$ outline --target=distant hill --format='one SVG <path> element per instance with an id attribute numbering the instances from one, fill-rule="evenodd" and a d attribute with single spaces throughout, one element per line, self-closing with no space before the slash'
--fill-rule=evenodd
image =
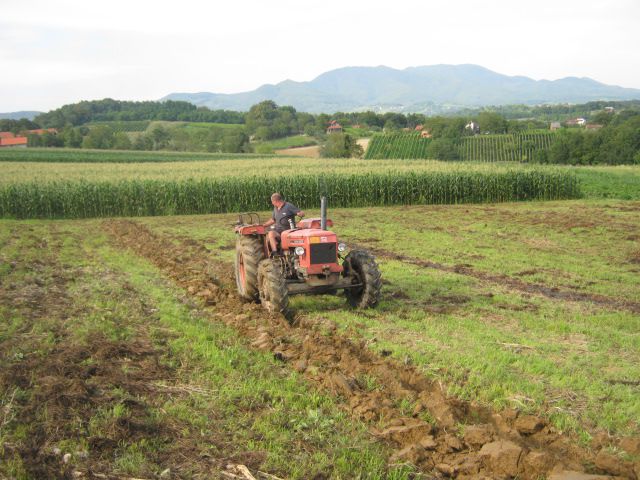
<path id="1" fill-rule="evenodd" d="M 621 100 L 640 99 L 640 90 L 606 85 L 588 78 L 569 77 L 553 81 L 545 80 L 537 81 L 527 77 L 502 75 L 480 66 L 467 64 L 463 65 L 441 65 L 414 67 L 398 70 L 384 66 L 372 67 L 346 67 L 324 73 L 309 82 L 298 82 L 286 80 L 275 85 L 264 85 L 253 91 L 234 94 L 198 93 L 172 93 L 161 100 L 181 100 L 213 109 L 224 109 L 246 111 L 254 104 L 269 99 L 280 105 L 292 105 L 298 110 L 313 113 L 362 110 L 412 112 L 430 114 L 439 113 L 459 108 L 489 105 L 560 103 L 581 103 L 596 100 Z"/>
<path id="2" fill-rule="evenodd" d="M 38 111 L 20 111 L 16 112 L 0 113 L 0 119 L 19 120 L 25 118 L 29 120 L 33 120 L 36 116 L 42 113 Z"/>

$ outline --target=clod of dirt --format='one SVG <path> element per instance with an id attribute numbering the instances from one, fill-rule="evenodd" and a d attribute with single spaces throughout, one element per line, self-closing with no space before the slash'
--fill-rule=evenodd
<path id="1" fill-rule="evenodd" d="M 380 433 L 381 437 L 392 440 L 399 444 L 415 443 L 419 443 L 427 439 L 427 437 L 432 431 L 431 425 L 421 421 L 415 421 L 415 423 L 406 425 L 396 426 L 391 426 Z M 433 437 L 431 437 L 431 441 L 433 441 Z M 431 445 L 428 441 L 427 445 Z"/>
<path id="2" fill-rule="evenodd" d="M 609 480 L 612 478 L 608 476 L 588 474 L 582 472 L 563 470 L 556 473 L 551 474 L 548 478 L 548 480 Z"/>
<path id="3" fill-rule="evenodd" d="M 438 463 L 440 464 L 436 464 L 435 468 L 440 472 L 446 476 L 450 477 L 454 476 L 456 472 L 456 468 L 454 466 L 444 463 Z"/>
<path id="4" fill-rule="evenodd" d="M 524 435 L 530 435 L 535 433 L 543 428 L 545 424 L 544 420 L 538 417 L 530 415 L 526 415 L 516 419 L 514 426 L 518 432 Z"/>
<path id="5" fill-rule="evenodd" d="M 355 382 L 344 375 L 338 372 L 332 375 L 330 380 L 334 391 L 339 394 L 343 395 L 348 398 L 354 390 L 355 386 Z"/>
<path id="6" fill-rule="evenodd" d="M 464 447 L 464 445 L 460 439 L 454 435 L 448 434 L 446 435 L 445 436 L 445 442 L 447 447 L 447 451 L 450 452 L 454 452 L 462 450 Z"/>
<path id="7" fill-rule="evenodd" d="M 390 458 L 390 462 L 395 463 L 403 461 L 405 462 L 409 462 L 415 465 L 422 463 L 426 457 L 424 449 L 417 445 L 410 445 L 393 454 Z"/>
<path id="8" fill-rule="evenodd" d="M 526 470 L 531 478 L 539 478 L 543 477 L 545 472 L 549 471 L 553 463 L 553 459 L 548 453 L 540 451 L 532 451 L 527 454 L 522 462 L 525 470 Z"/>
<path id="9" fill-rule="evenodd" d="M 518 475 L 520 462 L 523 450 L 519 445 L 507 440 L 500 440 L 483 445 L 479 453 L 484 465 L 490 468 L 494 473 L 514 477 Z"/>
<path id="10" fill-rule="evenodd" d="M 420 442 L 420 446 L 426 450 L 432 450 L 436 448 L 437 444 L 433 436 L 431 435 L 426 435 Z"/>
<path id="11" fill-rule="evenodd" d="M 465 427 L 464 436 L 464 440 L 467 445 L 473 448 L 479 448 L 483 445 L 492 441 L 494 436 L 494 428 L 490 425 L 472 425 Z"/>
<path id="12" fill-rule="evenodd" d="M 619 444 L 620 448 L 621 448 L 631 455 L 640 456 L 640 438 L 634 437 L 628 437 L 622 439 Z"/>
<path id="13" fill-rule="evenodd" d="M 614 475 L 623 476 L 627 478 L 634 478 L 633 463 L 624 460 L 619 457 L 604 450 L 601 450 L 596 457 L 595 462 L 596 467 L 606 473 Z"/>

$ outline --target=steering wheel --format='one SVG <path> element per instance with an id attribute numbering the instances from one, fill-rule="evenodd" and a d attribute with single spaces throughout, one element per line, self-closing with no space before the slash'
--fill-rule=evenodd
<path id="1" fill-rule="evenodd" d="M 302 217 L 301 217 L 296 214 L 292 216 L 284 217 L 279 220 L 279 222 L 280 226 L 284 227 L 287 229 L 291 228 L 290 227 L 289 223 L 289 219 L 293 220 L 295 226 L 296 224 L 296 217 L 300 218 L 304 218 Z"/>

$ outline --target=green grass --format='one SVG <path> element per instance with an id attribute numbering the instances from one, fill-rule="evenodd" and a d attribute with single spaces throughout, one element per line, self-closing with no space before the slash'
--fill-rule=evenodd
<path id="1" fill-rule="evenodd" d="M 107 126 L 113 129 L 114 132 L 142 132 L 146 130 L 149 126 L 151 122 L 146 120 L 141 121 L 102 121 L 92 122 L 85 125 L 89 128 L 100 126 Z"/>
<path id="2" fill-rule="evenodd" d="M 268 141 L 256 142 L 256 148 L 263 148 L 272 150 L 309 146 L 318 144 L 315 138 L 305 135 L 296 135 Z"/>
<path id="3" fill-rule="evenodd" d="M 344 133 L 351 135 L 352 137 L 359 138 L 365 138 L 370 137 L 375 134 L 374 133 L 373 131 L 365 128 L 359 128 L 348 127 L 344 128 Z"/>
<path id="4" fill-rule="evenodd" d="M 630 200 L 640 200 L 640 166 L 599 166 L 595 167 L 583 166 L 584 167 L 572 167 L 581 182 L 583 192 L 587 198 L 606 198 Z"/>
<path id="5" fill-rule="evenodd" d="M 84 164 L 88 163 L 125 164 L 131 163 L 136 164 L 176 162 L 208 161 L 238 158 L 239 159 L 255 159 L 264 157 L 264 155 L 217 153 L 175 152 L 157 151 L 132 151 L 99 150 L 56 148 L 29 148 L 25 149 L 0 149 L 0 162 L 3 168 L 12 169 L 12 162 L 35 162 L 42 163 L 42 167 L 50 162 L 64 168 L 58 164 Z M 16 165 L 18 170 L 34 168 L 32 166 L 24 166 Z M 55 165 L 51 165 L 51 171 L 56 170 Z M 105 170 L 109 170 L 110 166 L 106 166 Z"/>
<path id="6" fill-rule="evenodd" d="M 637 314 L 605 305 L 549 298 L 519 291 L 501 283 L 378 257 L 385 281 L 382 302 L 377 310 L 359 313 L 348 310 L 341 297 L 293 297 L 291 303 L 298 313 L 312 318 L 334 320 L 347 335 L 368 339 L 375 351 L 389 350 L 400 361 L 410 360 L 432 378 L 442 381 L 452 395 L 500 408 L 511 407 L 549 417 L 559 429 L 575 431 L 585 439 L 600 429 L 619 435 L 640 434 L 640 404 L 635 386 L 618 383 L 640 377 L 640 319 Z M 505 276 L 587 294 L 604 295 L 620 302 L 640 300 L 640 283 L 637 240 L 640 230 L 640 220 L 637 205 L 621 201 L 580 201 L 469 206 L 423 206 L 396 208 L 330 209 L 329 216 L 336 223 L 333 229 L 348 245 L 363 244 L 451 267 L 462 264 L 497 278 Z M 209 246 L 221 261 L 233 262 L 232 214 L 194 219 L 187 217 L 144 219 L 144 223 L 159 233 L 193 238 Z M 319 212 L 308 210 L 309 217 Z"/>
<path id="7" fill-rule="evenodd" d="M 213 127 L 218 128 L 232 130 L 245 128 L 243 124 L 228 124 L 224 123 L 204 122 L 188 122 L 183 124 L 185 129 L 189 130 L 208 129 Z"/>

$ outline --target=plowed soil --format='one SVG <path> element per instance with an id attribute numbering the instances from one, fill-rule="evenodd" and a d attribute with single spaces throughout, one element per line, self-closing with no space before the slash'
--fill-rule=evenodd
<path id="1" fill-rule="evenodd" d="M 135 253 L 148 259 L 191 295 L 207 305 L 210 316 L 231 326 L 250 340 L 255 348 L 272 351 L 275 357 L 303 374 L 307 380 L 318 387 L 332 392 L 343 400 L 341 404 L 353 416 L 365 422 L 373 435 L 392 445 L 395 452 L 390 462 L 411 462 L 430 478 L 577 478 L 638 478 L 640 464 L 622 460 L 601 446 L 588 450 L 579 446 L 576 440 L 558 432 L 542 418 L 521 415 L 515 410 L 495 412 L 447 397 L 442 386 L 431 381 L 414 367 L 373 353 L 364 342 L 354 341 L 337 332 L 336 325 L 328 321 L 314 322 L 304 317 L 297 317 L 293 327 L 281 316 L 270 316 L 258 305 L 242 303 L 236 294 L 231 264 L 214 260 L 209 250 L 196 241 L 180 242 L 173 238 L 156 234 L 140 224 L 132 221 L 107 221 L 103 225 L 118 246 L 130 248 Z M 413 412 L 400 407 L 404 404 L 412 404 Z M 603 477 L 587 477 L 584 472 L 603 475 Z"/>

